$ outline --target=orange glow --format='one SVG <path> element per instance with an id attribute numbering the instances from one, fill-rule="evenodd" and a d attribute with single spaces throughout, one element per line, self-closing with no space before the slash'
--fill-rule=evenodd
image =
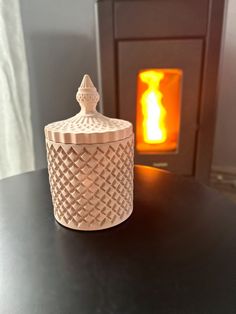
<path id="1" fill-rule="evenodd" d="M 179 69 L 144 69 L 138 73 L 137 96 L 136 127 L 136 148 L 138 152 L 143 153 L 174 152 L 177 150 L 178 146 L 180 123 L 180 97 L 181 91 L 182 71 Z"/>
<path id="2" fill-rule="evenodd" d="M 153 143 L 162 143 L 166 141 L 167 137 L 167 132 L 165 123 L 166 111 L 162 104 L 162 100 L 163 96 L 159 89 L 160 81 L 163 79 L 164 75 L 162 72 L 158 72 L 151 70 L 141 72 L 139 76 L 142 82 L 146 83 L 148 86 L 146 90 L 141 97 L 141 101 L 143 116 L 143 128 L 144 142 L 152 144 Z"/>

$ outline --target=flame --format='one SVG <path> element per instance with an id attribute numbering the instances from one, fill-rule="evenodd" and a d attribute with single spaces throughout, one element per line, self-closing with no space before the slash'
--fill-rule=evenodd
<path id="1" fill-rule="evenodd" d="M 139 76 L 140 80 L 148 85 L 148 88 L 144 92 L 141 97 L 141 101 L 143 117 L 143 138 L 145 143 L 154 144 L 164 143 L 167 139 L 167 130 L 165 121 L 166 115 L 166 110 L 163 105 L 162 102 L 163 95 L 160 90 L 160 83 L 164 76 L 163 72 L 151 70 L 147 70 L 140 73 Z"/>

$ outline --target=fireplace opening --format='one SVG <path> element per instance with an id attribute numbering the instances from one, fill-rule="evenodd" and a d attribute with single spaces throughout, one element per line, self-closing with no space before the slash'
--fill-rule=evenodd
<path id="1" fill-rule="evenodd" d="M 137 78 L 137 91 L 136 114 L 136 150 L 140 153 L 157 153 L 176 152 L 178 149 L 178 144 L 180 128 L 181 104 L 181 86 L 183 73 L 181 69 L 143 69 L 139 71 Z"/>

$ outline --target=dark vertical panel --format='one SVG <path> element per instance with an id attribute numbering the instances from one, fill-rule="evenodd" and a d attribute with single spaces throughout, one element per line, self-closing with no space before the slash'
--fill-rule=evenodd
<path id="1" fill-rule="evenodd" d="M 209 15 L 209 21 L 206 42 L 205 59 L 203 72 L 202 93 L 200 113 L 200 124 L 197 142 L 196 162 L 195 175 L 197 179 L 204 182 L 208 181 L 212 159 L 214 139 L 215 124 L 216 120 L 217 94 L 217 80 L 221 40 L 222 26 L 224 11 L 224 0 L 213 0 L 210 2 Z"/>

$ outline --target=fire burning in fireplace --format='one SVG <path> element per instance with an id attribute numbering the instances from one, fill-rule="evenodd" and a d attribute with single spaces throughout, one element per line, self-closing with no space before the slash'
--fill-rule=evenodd
<path id="1" fill-rule="evenodd" d="M 142 125 L 144 142 L 152 144 L 155 143 L 162 143 L 166 141 L 167 137 L 167 132 L 165 123 L 166 111 L 162 103 L 163 94 L 161 92 L 159 87 L 160 83 L 164 76 L 162 72 L 152 70 L 148 70 L 140 73 L 139 78 L 142 82 L 147 84 L 147 88 L 144 92 L 141 97 L 141 101 L 143 117 L 143 123 Z"/>
<path id="2" fill-rule="evenodd" d="M 166 152 L 176 151 L 178 143 L 180 119 L 180 99 L 181 85 L 182 71 L 178 69 L 146 69 L 140 71 L 138 75 L 137 102 L 137 113 L 136 130 L 137 142 L 136 147 L 139 152 L 147 153 Z"/>

